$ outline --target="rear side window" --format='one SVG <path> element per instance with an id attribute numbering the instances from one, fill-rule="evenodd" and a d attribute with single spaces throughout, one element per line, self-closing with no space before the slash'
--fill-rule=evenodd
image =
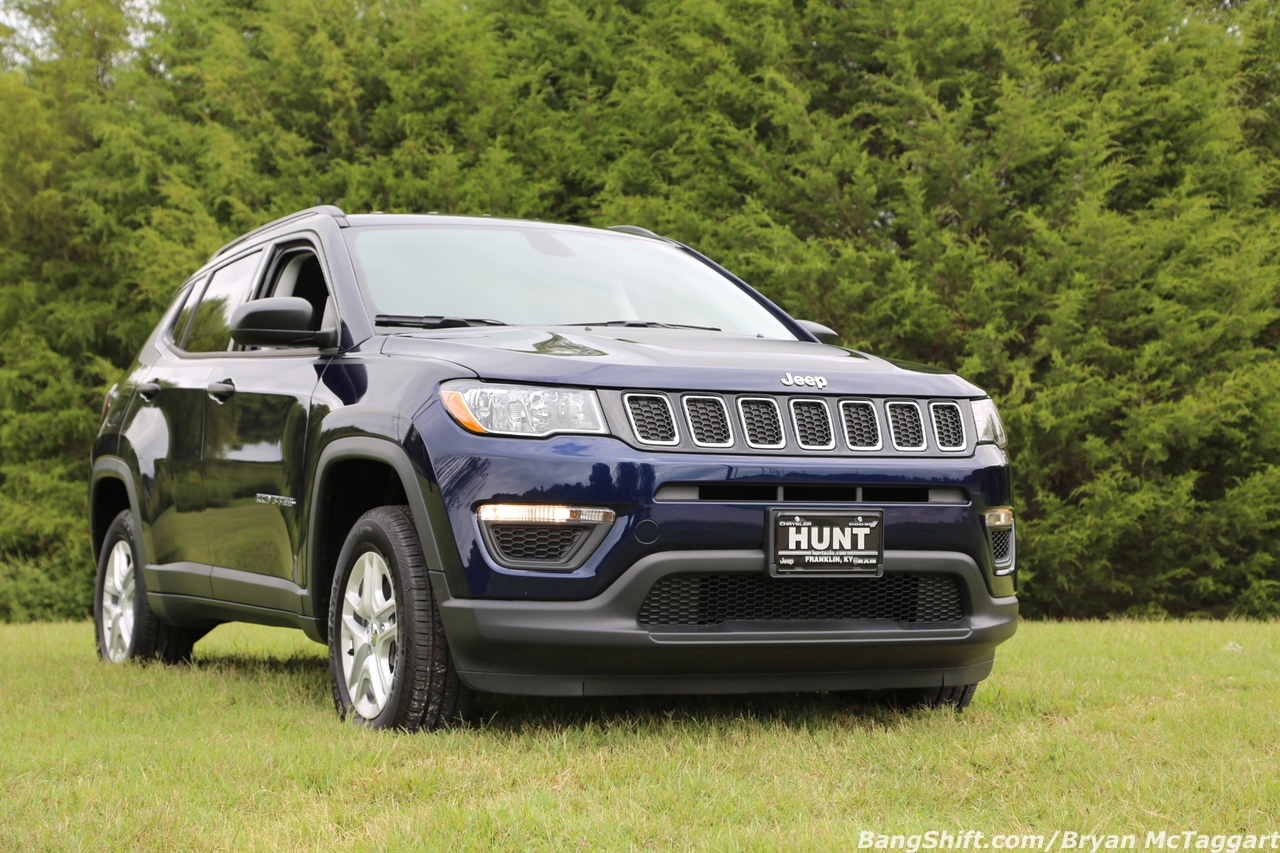
<path id="1" fill-rule="evenodd" d="M 223 352 L 228 349 L 231 341 L 229 326 L 231 315 L 238 306 L 246 300 L 252 288 L 262 252 L 255 252 L 231 263 L 214 272 L 196 308 L 182 348 L 188 352 Z"/>

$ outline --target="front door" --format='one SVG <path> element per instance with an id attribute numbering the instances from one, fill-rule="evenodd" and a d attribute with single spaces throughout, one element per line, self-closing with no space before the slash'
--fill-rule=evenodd
<path id="1" fill-rule="evenodd" d="M 313 347 L 234 348 L 218 361 L 209 385 L 205 411 L 203 462 L 206 528 L 209 532 L 213 590 L 216 598 L 286 611 L 297 611 L 301 604 L 297 559 L 304 535 L 306 462 L 305 451 L 312 395 L 328 357 Z M 329 298 L 319 253 L 311 242 L 295 240 L 278 243 L 272 250 L 257 296 L 293 296 L 307 299 L 313 305 L 316 329 L 321 325 Z"/>

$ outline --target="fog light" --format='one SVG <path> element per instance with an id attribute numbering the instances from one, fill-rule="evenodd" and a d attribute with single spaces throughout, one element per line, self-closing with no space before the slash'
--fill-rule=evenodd
<path id="1" fill-rule="evenodd" d="M 986 525 L 988 529 L 1004 529 L 1011 528 L 1014 523 L 1014 514 L 1012 508 L 996 508 L 988 511 L 985 516 Z"/>
<path id="2" fill-rule="evenodd" d="M 487 522 L 548 523 L 584 523 L 605 524 L 612 523 L 616 517 L 614 511 L 608 509 L 549 505 L 488 504 L 478 508 L 477 515 L 479 520 Z"/>

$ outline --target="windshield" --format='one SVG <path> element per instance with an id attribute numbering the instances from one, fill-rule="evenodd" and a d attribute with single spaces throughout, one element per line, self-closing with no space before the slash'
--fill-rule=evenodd
<path id="1" fill-rule="evenodd" d="M 634 321 L 709 328 L 733 333 L 795 340 L 795 335 L 757 301 L 726 278 L 673 245 L 650 239 L 578 230 L 497 224 L 350 227 L 344 231 L 362 287 L 376 314 L 434 316 L 494 320 L 513 325 L 563 325 Z"/>

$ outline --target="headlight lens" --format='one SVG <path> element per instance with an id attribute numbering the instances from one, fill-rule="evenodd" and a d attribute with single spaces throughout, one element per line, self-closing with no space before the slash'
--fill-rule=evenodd
<path id="1" fill-rule="evenodd" d="M 1002 448 L 1006 445 L 1006 435 L 999 414 L 993 401 L 989 398 L 972 401 L 972 409 L 976 423 L 978 443 L 993 443 Z"/>
<path id="2" fill-rule="evenodd" d="M 459 424 L 470 431 L 482 434 L 540 437 L 561 433 L 605 433 L 606 429 L 599 401 L 595 393 L 589 390 L 476 382 L 469 379 L 445 382 L 441 387 L 441 395 L 446 408 Z"/>

